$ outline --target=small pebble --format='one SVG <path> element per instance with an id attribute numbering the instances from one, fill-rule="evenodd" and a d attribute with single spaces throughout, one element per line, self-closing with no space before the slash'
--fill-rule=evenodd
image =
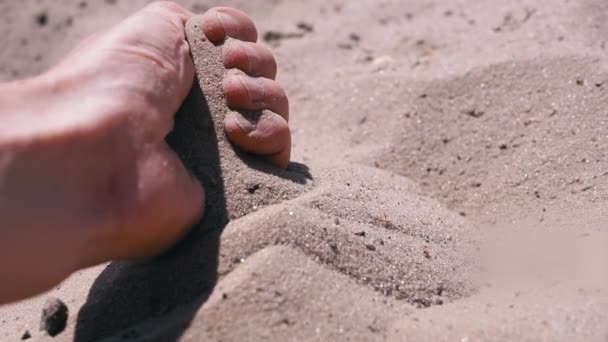
<path id="1" fill-rule="evenodd" d="M 259 188 L 260 190 L 260 184 L 252 184 L 247 187 L 247 191 L 251 194 L 254 194 Z"/>
<path id="2" fill-rule="evenodd" d="M 51 336 L 55 336 L 59 334 L 65 329 L 67 321 L 68 315 L 68 309 L 66 305 L 60 300 L 56 298 L 49 298 L 44 305 L 42 310 L 42 314 L 40 324 L 40 330 L 45 331 Z"/>
<path id="3" fill-rule="evenodd" d="M 299 29 L 306 32 L 313 32 L 314 30 L 314 28 L 312 24 L 304 22 L 299 22 L 297 25 L 298 29 Z"/>
<path id="4" fill-rule="evenodd" d="M 334 253 L 337 253 L 338 249 L 338 245 L 335 241 L 331 240 L 327 242 L 329 243 L 328 244 Z"/>

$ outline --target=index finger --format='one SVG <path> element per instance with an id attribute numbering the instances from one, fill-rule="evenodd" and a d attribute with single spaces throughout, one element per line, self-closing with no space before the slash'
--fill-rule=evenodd
<path id="1" fill-rule="evenodd" d="M 227 7 L 217 7 L 209 10 L 203 16 L 203 31 L 207 39 L 216 44 L 224 42 L 227 37 L 231 37 L 242 41 L 257 42 L 257 30 L 253 21 L 248 15 L 236 9 Z"/>

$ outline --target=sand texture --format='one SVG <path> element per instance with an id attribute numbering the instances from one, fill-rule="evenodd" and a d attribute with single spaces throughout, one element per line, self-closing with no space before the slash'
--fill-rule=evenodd
<path id="1" fill-rule="evenodd" d="M 165 256 L 146 261 L 110 263 L 76 273 L 57 288 L 28 301 L 0 307 L 0 341 L 19 340 L 26 331 L 41 341 L 200 341 L 480 341 L 604 341 L 608 340 L 608 163 L 608 3 L 604 0 L 501 0 L 321 1 L 232 0 L 220 3 L 247 10 L 257 22 L 261 41 L 275 52 L 279 66 L 279 79 L 290 97 L 294 161 L 287 170 L 279 170 L 235 149 L 226 139 L 221 123 L 228 110 L 220 88 L 224 74 L 219 46 L 210 45 L 200 33 L 200 17 L 189 20 L 186 30 L 197 70 L 197 83 L 176 117 L 175 129 L 167 140 L 193 174 L 205 185 L 207 196 L 206 216 L 186 239 Z M 80 38 L 119 20 L 148 1 L 28 1 L 0 3 L 0 14 L 7 42 L 0 54 L 0 79 L 15 79 L 40 72 L 63 56 Z M 52 339 L 38 331 L 42 307 L 49 296 L 65 301 L 70 313 L 65 331 Z M 220 1 L 181 1 L 185 6 L 200 12 Z"/>

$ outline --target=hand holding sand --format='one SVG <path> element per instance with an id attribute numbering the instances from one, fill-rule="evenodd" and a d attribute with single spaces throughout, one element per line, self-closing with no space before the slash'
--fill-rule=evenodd
<path id="1" fill-rule="evenodd" d="M 0 114 L 4 123 L 0 131 L 0 214 L 3 237 L 0 242 L 0 279 L 11 279 L 0 284 L 0 302 L 10 301 L 42 291 L 54 285 L 76 269 L 107 260 L 147 256 L 165 250 L 178 240 L 203 214 L 205 196 L 201 185 L 186 169 L 164 140 L 173 127 L 173 117 L 190 90 L 194 79 L 194 68 L 183 26 L 192 14 L 174 3 L 163 2 L 150 5 L 113 28 L 90 37 L 47 73 L 28 80 L 0 85 Z M 272 163 L 285 168 L 290 158 L 290 133 L 287 125 L 288 103 L 282 88 L 273 80 L 276 74 L 276 64 L 269 50 L 255 44 L 258 35 L 251 19 L 235 9 L 215 8 L 206 13 L 201 28 L 211 42 L 220 43 L 231 37 L 222 52 L 225 67 L 242 69 L 243 74 L 225 77 L 224 91 L 228 105 L 236 109 L 253 110 L 268 109 L 273 112 L 257 125 L 233 113 L 226 119 L 225 130 L 232 142 L 246 151 L 261 155 Z"/>

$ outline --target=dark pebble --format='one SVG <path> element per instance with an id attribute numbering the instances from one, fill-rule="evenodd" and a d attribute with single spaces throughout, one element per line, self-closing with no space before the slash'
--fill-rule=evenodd
<path id="1" fill-rule="evenodd" d="M 55 336 L 61 333 L 65 328 L 67 323 L 68 313 L 68 309 L 66 305 L 60 300 L 56 298 L 49 298 L 44 305 L 42 312 L 41 320 L 40 325 L 40 330 L 45 331 L 51 336 Z"/>
<path id="2" fill-rule="evenodd" d="M 247 187 L 247 191 L 252 194 L 253 194 L 260 188 L 260 184 L 252 184 Z"/>
<path id="3" fill-rule="evenodd" d="M 30 332 L 28 331 L 30 330 L 26 330 L 23 335 L 22 334 L 21 340 L 26 340 L 31 338 L 32 337 Z"/>
<path id="4" fill-rule="evenodd" d="M 48 15 L 45 13 L 41 13 L 36 16 L 36 22 L 37 22 L 39 26 L 43 26 L 47 25 L 48 21 Z"/>

